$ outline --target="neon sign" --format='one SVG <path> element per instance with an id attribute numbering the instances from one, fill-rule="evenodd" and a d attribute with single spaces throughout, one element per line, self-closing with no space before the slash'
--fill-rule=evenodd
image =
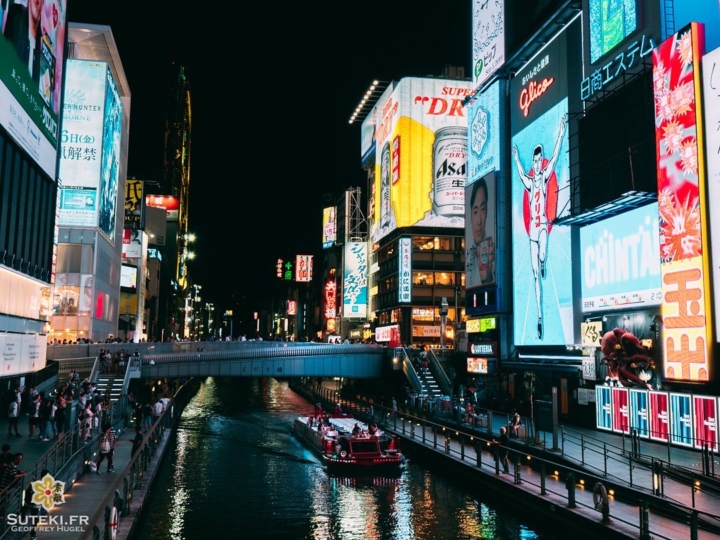
<path id="1" fill-rule="evenodd" d="M 520 96 L 520 108 L 522 109 L 524 116 L 528 116 L 530 105 L 543 95 L 554 82 L 554 78 L 544 78 L 541 82 L 531 81 L 528 87 L 522 90 Z"/>

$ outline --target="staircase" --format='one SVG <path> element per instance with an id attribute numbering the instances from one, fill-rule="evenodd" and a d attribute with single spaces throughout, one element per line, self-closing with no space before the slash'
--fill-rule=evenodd
<path id="1" fill-rule="evenodd" d="M 124 381 L 124 374 L 120 373 L 117 374 L 113 373 L 105 373 L 97 375 L 96 387 L 100 395 L 104 396 L 106 390 L 110 388 L 110 396 L 111 402 L 115 402 L 118 400 L 122 393 Z"/>
<path id="2" fill-rule="evenodd" d="M 443 395 L 435 378 L 429 368 L 424 367 L 415 368 L 422 387 L 422 393 L 430 400 Z"/>

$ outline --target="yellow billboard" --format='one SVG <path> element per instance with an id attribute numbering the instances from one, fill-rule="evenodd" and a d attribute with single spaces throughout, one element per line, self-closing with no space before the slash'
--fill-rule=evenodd
<path id="1" fill-rule="evenodd" d="M 442 79 L 407 78 L 400 81 L 381 109 L 375 133 L 376 149 L 376 160 L 373 191 L 374 205 L 370 234 L 373 243 L 377 242 L 395 229 L 410 226 L 422 226 L 464 228 L 464 189 L 467 178 L 467 119 L 463 101 L 472 91 L 470 82 Z"/>

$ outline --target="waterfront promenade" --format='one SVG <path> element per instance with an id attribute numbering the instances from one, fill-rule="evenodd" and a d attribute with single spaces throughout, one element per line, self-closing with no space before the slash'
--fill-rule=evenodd
<path id="1" fill-rule="evenodd" d="M 381 418 L 385 428 L 403 437 L 408 451 L 415 445 L 423 445 L 443 456 L 484 475 L 488 483 L 504 483 L 506 489 L 533 495 L 558 509 L 568 509 L 568 491 L 565 475 L 550 471 L 554 462 L 565 471 L 569 467 L 576 469 L 574 507 L 570 511 L 578 518 L 597 524 L 603 517 L 594 508 L 592 486 L 599 478 L 609 490 L 618 489 L 610 498 L 610 523 L 606 525 L 607 538 L 646 538 L 693 539 L 691 523 L 680 517 L 674 518 L 649 510 L 647 535 L 643 536 L 637 527 L 642 514 L 641 508 L 619 493 L 623 487 L 637 491 L 647 499 L 660 499 L 690 509 L 695 508 L 704 519 L 720 514 L 720 498 L 704 490 L 702 454 L 697 451 L 642 441 L 640 449 L 642 456 L 654 456 L 674 465 L 695 471 L 700 484 L 694 489 L 668 478 L 664 482 L 660 496 L 653 493 L 652 478 L 641 460 L 629 461 L 628 456 L 616 455 L 616 450 L 624 448 L 622 437 L 617 434 L 565 425 L 564 448 L 556 450 L 540 448 L 517 439 L 511 441 L 514 462 L 509 475 L 499 474 L 486 439 L 495 437 L 506 420 L 505 415 L 496 415 L 491 429 L 468 430 L 468 426 L 446 425 L 448 452 L 445 447 L 445 435 L 437 436 L 438 430 L 408 422 L 409 414 L 401 409 L 395 418 L 391 418 L 391 412 L 376 404 L 373 410 L 374 418 Z M 94 517 L 105 508 L 107 499 L 113 495 L 123 471 L 130 462 L 131 440 L 134 434 L 132 428 L 119 433 L 115 456 L 115 473 L 106 474 L 106 464 L 102 464 L 100 475 L 86 473 L 78 477 L 66 492 L 66 502 L 52 510 L 50 514 Z M 11 452 L 22 452 L 25 456 L 21 469 L 32 471 L 34 465 L 55 443 L 29 439 L 26 416 L 20 423 L 21 438 L 7 438 L 7 420 L 0 418 L 0 439 L 11 445 Z M 141 511 L 143 497 L 147 492 L 153 474 L 146 474 L 136 490 L 128 514 L 119 518 L 116 539 L 128 538 L 136 515 Z M 78 538 L 92 538 L 92 530 L 83 531 L 62 531 L 42 532 L 39 538 L 68 540 Z M 609 460 L 599 453 L 588 451 L 588 444 L 607 445 Z M 698 530 L 696 539 L 720 538 L 719 534 Z M 474 433 L 473 445 L 459 435 L 465 432 Z M 543 475 L 536 465 L 541 459 L 548 463 Z M 158 450 L 151 465 L 156 468 L 163 453 Z M 578 436 L 584 439 L 585 446 L 569 442 Z M 100 531 L 100 538 L 111 538 L 107 531 Z M 369 410 L 358 401 L 357 406 L 367 414 Z M 169 441 L 169 430 L 163 438 L 162 445 Z M 548 439 L 551 435 L 542 433 L 541 437 Z M 4 538 L 20 538 L 9 534 Z M 352 404 L 344 402 L 349 409 Z"/>

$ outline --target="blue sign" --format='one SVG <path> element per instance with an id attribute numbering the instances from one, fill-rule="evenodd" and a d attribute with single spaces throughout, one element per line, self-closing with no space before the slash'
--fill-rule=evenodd
<path id="1" fill-rule="evenodd" d="M 636 429 L 640 437 L 649 438 L 649 424 L 648 401 L 648 391 L 646 390 L 630 389 L 630 427 Z"/>
<path id="2" fill-rule="evenodd" d="M 691 447 L 693 446 L 693 437 L 692 398 L 691 394 L 676 394 L 670 393 L 670 413 L 671 417 L 670 428 L 670 437 L 671 443 Z"/>
<path id="3" fill-rule="evenodd" d="M 584 227 L 580 231 L 580 239 L 582 263 L 582 280 L 581 291 L 583 312 L 589 312 L 616 309 L 623 306 L 636 307 L 662 304 L 660 263 L 660 253 L 658 203 L 653 203 Z"/>
<path id="4" fill-rule="evenodd" d="M 500 125 L 500 82 L 496 81 L 468 106 L 469 138 L 468 169 L 467 184 L 470 184 L 489 173 L 500 169 L 499 140 L 501 136 Z"/>
<path id="5" fill-rule="evenodd" d="M 612 431 L 613 423 L 613 417 L 611 397 L 611 387 L 603 386 L 596 386 L 596 420 L 597 428 Z"/>

